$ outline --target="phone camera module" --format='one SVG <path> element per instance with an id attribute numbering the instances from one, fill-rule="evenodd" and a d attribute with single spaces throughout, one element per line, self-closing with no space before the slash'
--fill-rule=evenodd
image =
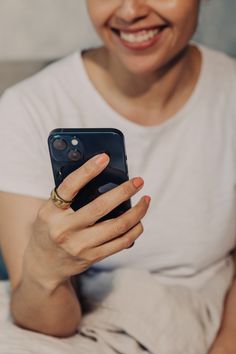
<path id="1" fill-rule="evenodd" d="M 62 151 L 66 149 L 67 147 L 67 143 L 64 139 L 58 138 L 54 140 L 53 145 L 54 149 L 57 150 Z"/>
<path id="2" fill-rule="evenodd" d="M 81 152 L 77 150 L 70 150 L 68 154 L 68 158 L 72 161 L 76 161 L 80 160 L 81 156 Z"/>

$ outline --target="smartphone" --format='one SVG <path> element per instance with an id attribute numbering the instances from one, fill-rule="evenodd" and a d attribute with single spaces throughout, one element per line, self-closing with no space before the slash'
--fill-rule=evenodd
<path id="1" fill-rule="evenodd" d="M 121 131 L 111 128 L 76 128 L 72 129 L 68 128 L 59 128 L 50 132 L 48 139 L 48 144 L 51 161 L 55 184 L 57 188 L 66 176 L 83 165 L 87 161 L 94 156 L 101 153 L 107 153 L 110 158 L 108 166 L 97 176 L 78 192 L 71 205 L 72 209 L 76 211 L 104 193 L 114 188 L 128 180 L 127 155 L 126 157 L 124 136 Z M 115 218 L 131 208 L 131 202 L 129 198 L 98 221 Z"/>

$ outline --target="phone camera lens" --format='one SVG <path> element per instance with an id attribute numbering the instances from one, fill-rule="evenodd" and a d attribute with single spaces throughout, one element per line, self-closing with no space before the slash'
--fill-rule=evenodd
<path id="1" fill-rule="evenodd" d="M 81 157 L 81 152 L 77 150 L 70 150 L 69 155 L 68 153 L 68 158 L 72 161 L 78 161 Z"/>
<path id="2" fill-rule="evenodd" d="M 53 145 L 54 149 L 61 151 L 65 150 L 67 146 L 67 142 L 64 139 L 58 138 L 54 140 Z"/>

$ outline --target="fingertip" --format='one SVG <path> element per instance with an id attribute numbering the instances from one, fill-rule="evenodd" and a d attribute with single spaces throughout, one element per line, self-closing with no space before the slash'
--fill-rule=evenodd
<path id="1" fill-rule="evenodd" d="M 109 160 L 110 159 L 108 154 L 104 153 L 97 155 L 94 157 L 94 161 L 96 164 L 101 166 L 102 165 L 106 164 Z"/>
<path id="2" fill-rule="evenodd" d="M 151 197 L 149 195 L 145 195 L 147 196 L 144 196 L 144 199 L 147 205 L 149 205 L 151 201 Z"/>
<path id="3" fill-rule="evenodd" d="M 133 184 L 136 189 L 137 189 L 141 188 L 144 184 L 144 180 L 140 177 L 135 177 L 132 181 Z"/>
<path id="4" fill-rule="evenodd" d="M 151 199 L 150 195 L 145 195 L 143 198 L 144 201 L 147 206 L 149 206 L 149 205 L 151 201 Z"/>

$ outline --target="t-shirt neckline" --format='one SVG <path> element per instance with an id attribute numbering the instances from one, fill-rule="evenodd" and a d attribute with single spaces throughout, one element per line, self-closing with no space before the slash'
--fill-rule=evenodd
<path id="1" fill-rule="evenodd" d="M 104 99 L 100 93 L 95 87 L 92 82 L 88 74 L 85 66 L 83 61 L 82 54 L 83 50 L 77 52 L 76 59 L 78 66 L 78 58 L 79 60 L 79 72 L 80 78 L 83 83 L 83 88 L 89 93 L 92 104 L 99 108 L 100 105 L 102 111 L 106 112 L 111 118 L 111 126 L 116 123 L 126 128 L 126 130 L 130 130 L 134 132 L 145 134 L 145 133 L 152 134 L 156 133 L 173 125 L 177 124 L 178 121 L 187 118 L 188 114 L 194 107 L 201 97 L 202 87 L 204 87 L 205 83 L 207 68 L 207 59 L 206 61 L 207 49 L 202 45 L 193 43 L 197 46 L 201 53 L 202 59 L 200 72 L 198 80 L 195 86 L 191 95 L 187 101 L 174 115 L 163 122 L 155 125 L 147 126 L 142 125 L 134 122 L 125 117 L 120 114 Z"/>

